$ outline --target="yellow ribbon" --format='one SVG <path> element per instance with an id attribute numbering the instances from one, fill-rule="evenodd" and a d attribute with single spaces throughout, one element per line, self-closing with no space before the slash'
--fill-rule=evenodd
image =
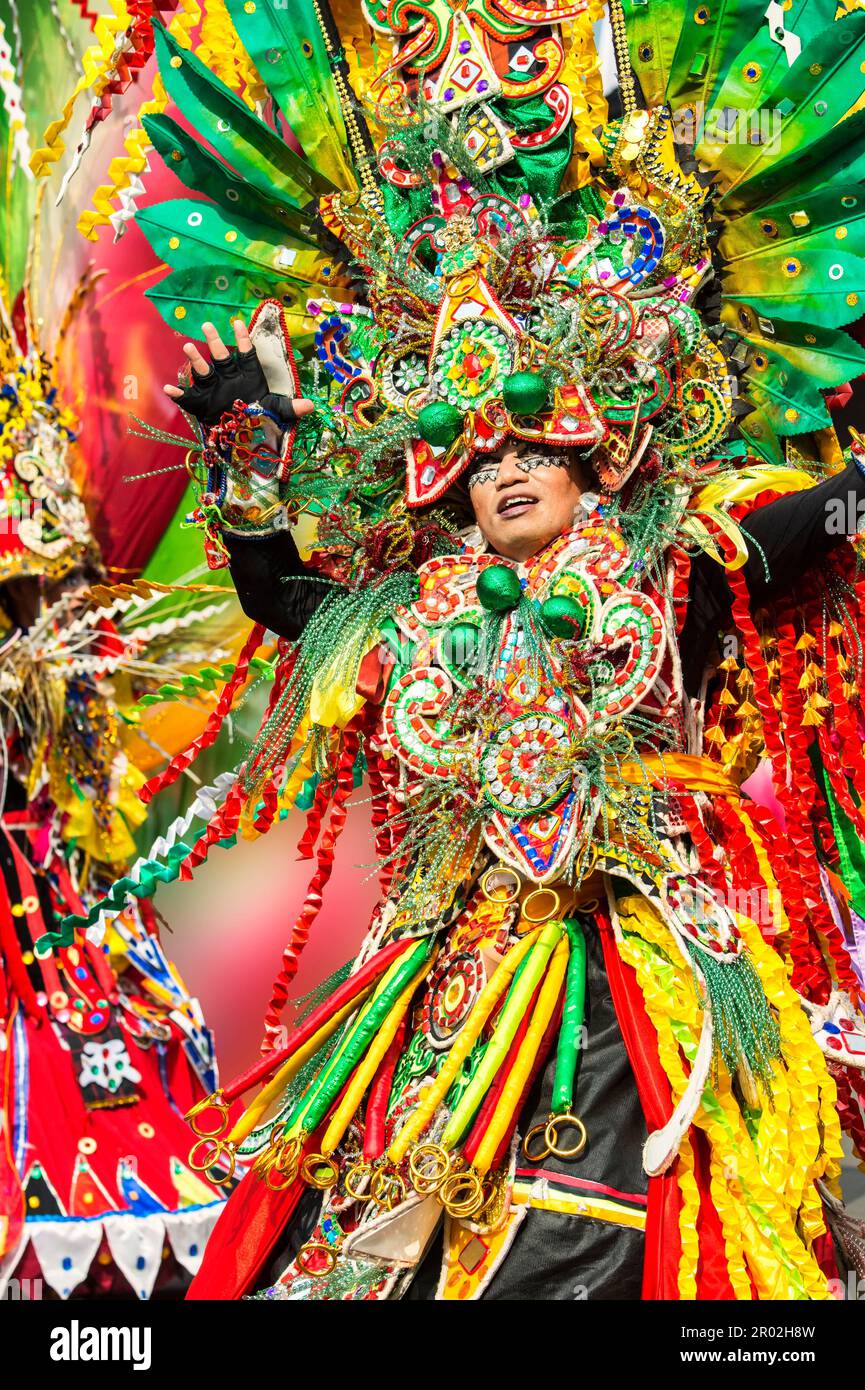
<path id="1" fill-rule="evenodd" d="M 498 1104 L 476 1153 L 473 1166 L 478 1173 L 488 1172 L 520 1100 L 545 1033 L 555 1010 L 566 972 L 569 954 L 568 938 L 564 935 L 555 947 L 531 1020 Z"/>
<path id="2" fill-rule="evenodd" d="M 427 1127 L 436 1110 L 460 1072 L 463 1064 L 499 999 L 508 988 L 518 965 L 542 932 L 539 927 L 519 940 L 503 959 L 481 993 L 436 1079 L 425 1092 L 423 1100 L 390 1147 L 388 1157 L 394 1165 L 400 1163 L 413 1143 Z"/>
<path id="3" fill-rule="evenodd" d="M 740 788 L 733 778 L 709 757 L 670 752 L 666 753 L 646 753 L 640 762 L 624 762 L 617 767 L 616 771 L 621 780 L 632 784 L 645 785 L 647 780 L 676 782 L 688 791 L 735 797 L 740 797 Z"/>
<path id="4" fill-rule="evenodd" d="M 765 491 L 784 493 L 805 490 L 815 484 L 814 478 L 803 470 L 784 468 L 769 464 L 747 466 L 734 475 L 711 482 L 694 494 L 689 503 L 689 513 L 681 522 L 681 530 L 697 542 L 700 548 L 731 570 L 741 569 L 747 561 L 748 551 L 740 528 L 723 509 L 740 502 L 749 500 Z M 724 558 L 714 537 L 701 519 L 701 515 L 708 517 L 730 542 L 734 551 L 732 558 Z"/>

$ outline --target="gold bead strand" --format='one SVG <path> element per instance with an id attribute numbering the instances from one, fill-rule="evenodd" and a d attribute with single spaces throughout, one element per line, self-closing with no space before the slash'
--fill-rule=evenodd
<path id="1" fill-rule="evenodd" d="M 623 116 L 627 118 L 637 110 L 637 105 L 633 70 L 631 65 L 627 37 L 627 30 L 621 0 L 609 0 L 609 12 L 612 31 L 614 52 L 618 75 L 623 109 Z"/>
<path id="2" fill-rule="evenodd" d="M 383 211 L 380 190 L 370 167 L 370 154 L 356 115 L 354 96 L 341 66 L 337 48 L 334 43 L 332 27 L 322 11 L 322 0 L 313 0 L 313 8 L 331 65 L 332 74 L 346 127 L 346 131 L 354 158 L 364 190 L 379 213 Z"/>

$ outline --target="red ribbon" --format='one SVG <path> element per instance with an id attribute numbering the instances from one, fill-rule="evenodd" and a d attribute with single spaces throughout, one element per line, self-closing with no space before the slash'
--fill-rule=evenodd
<path id="1" fill-rule="evenodd" d="M 324 890 L 332 874 L 335 844 L 345 826 L 347 815 L 347 803 L 353 789 L 353 769 L 359 746 L 360 720 L 356 719 L 345 729 L 336 774 L 330 819 L 319 846 L 316 871 L 310 883 L 305 900 L 283 953 L 281 968 L 271 988 L 271 996 L 265 1016 L 262 1053 L 268 1052 L 280 1027 L 280 1016 L 287 1000 L 290 986 L 297 972 L 300 956 L 307 943 L 312 928 L 321 910 Z"/>
<path id="2" fill-rule="evenodd" d="M 203 733 L 184 750 L 173 758 L 164 771 L 146 783 L 139 791 L 139 797 L 146 805 L 160 791 L 173 784 L 201 753 L 215 742 L 232 707 L 237 692 L 247 677 L 250 662 L 262 643 L 266 629 L 262 624 L 254 624 L 239 656 L 234 673 L 223 688 L 216 706 L 209 717 Z"/>
<path id="3" fill-rule="evenodd" d="M 365 1130 L 363 1157 L 368 1162 L 373 1162 L 383 1155 L 385 1147 L 385 1131 L 387 1110 L 395 1071 L 405 1043 L 409 1020 L 410 1009 L 403 1017 L 377 1072 L 370 1089 L 365 1118 Z"/>

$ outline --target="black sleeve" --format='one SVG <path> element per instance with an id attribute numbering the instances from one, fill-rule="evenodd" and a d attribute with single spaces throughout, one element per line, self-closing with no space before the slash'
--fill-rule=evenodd
<path id="1" fill-rule="evenodd" d="M 865 497 L 865 479 L 855 464 L 850 463 L 847 468 L 803 492 L 789 494 L 751 513 L 742 524 L 742 530 L 758 544 L 749 548 L 749 558 L 745 568 L 746 581 L 755 604 L 775 597 L 789 589 L 803 573 L 817 564 L 841 541 L 853 535 L 858 528 L 858 507 Z M 757 547 L 763 551 L 766 561 L 764 565 Z"/>
<path id="2" fill-rule="evenodd" d="M 224 534 L 223 538 L 229 553 L 231 573 L 242 608 L 249 617 L 285 638 L 297 641 L 308 622 L 327 595 L 333 592 L 333 584 L 308 575 L 289 531 L 280 531 L 259 537 Z"/>
<path id="3" fill-rule="evenodd" d="M 746 540 L 753 539 L 743 573 L 755 606 L 772 599 L 792 587 L 805 572 L 821 561 L 836 545 L 857 530 L 858 506 L 865 497 L 865 479 L 852 462 L 847 468 L 804 491 L 790 493 L 752 512 L 740 525 Z M 702 551 L 692 562 L 687 615 L 681 636 L 681 653 L 684 685 L 689 696 L 697 693 L 709 653 L 719 631 L 730 625 L 731 595 L 722 567 Z"/>

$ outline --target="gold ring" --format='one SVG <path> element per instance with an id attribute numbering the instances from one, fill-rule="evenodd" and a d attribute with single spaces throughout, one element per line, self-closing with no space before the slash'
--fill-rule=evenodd
<path id="1" fill-rule="evenodd" d="M 497 1195 L 498 1191 L 498 1185 L 495 1180 L 488 1175 L 481 1176 L 482 1198 L 482 1205 L 479 1210 L 478 1215 L 482 1214 L 490 1207 Z"/>
<path id="2" fill-rule="evenodd" d="M 522 887 L 521 879 L 515 870 L 506 865 L 500 864 L 487 870 L 483 875 L 480 883 L 481 889 L 486 899 L 491 902 L 501 904 L 509 904 L 515 901 L 518 897 Z M 497 875 L 510 875 L 513 882 L 513 892 L 504 896 L 495 893 L 494 889 L 490 887 L 490 881 Z"/>
<path id="3" fill-rule="evenodd" d="M 549 1156 L 551 1151 L 545 1139 L 545 1145 L 542 1151 L 537 1153 L 533 1153 L 530 1148 L 534 1136 L 541 1135 L 546 1135 L 547 1124 L 539 1124 L 531 1129 L 524 1137 L 522 1145 L 523 1154 L 527 1160 L 533 1163 L 539 1163 Z"/>
<path id="4" fill-rule="evenodd" d="M 203 1136 L 193 1146 L 188 1155 L 189 1166 L 196 1172 L 206 1173 L 210 1181 L 217 1185 L 224 1185 L 230 1182 L 234 1174 L 236 1163 L 236 1157 L 234 1148 L 215 1136 Z M 212 1145 L 212 1151 L 201 1161 L 195 1157 L 201 1146 Z M 225 1176 L 211 1176 L 211 1171 L 218 1163 L 224 1163 L 226 1168 Z"/>
<path id="5" fill-rule="evenodd" d="M 194 1133 L 202 1138 L 217 1138 L 225 1131 L 229 1120 L 229 1108 L 222 1098 L 222 1090 L 217 1091 L 197 1102 L 185 1115 L 185 1121 L 189 1123 Z M 212 1131 L 202 1128 L 197 1121 L 197 1117 L 211 1108 L 218 1113 L 220 1120 L 218 1128 Z"/>
<path id="6" fill-rule="evenodd" d="M 273 1192 L 283 1192 L 293 1184 L 297 1177 L 297 1166 L 288 1172 L 284 1170 L 275 1163 L 266 1168 L 263 1175 L 266 1186 Z"/>
<path id="7" fill-rule="evenodd" d="M 418 398 L 426 396 L 428 387 L 418 387 L 413 390 L 405 399 L 403 406 L 404 413 L 413 421 L 417 419 L 421 405 L 418 401 Z"/>
<path id="8" fill-rule="evenodd" d="M 323 1191 L 331 1187 L 337 1182 L 339 1174 L 338 1166 L 332 1157 L 319 1153 L 311 1153 L 306 1156 L 301 1164 L 300 1171 L 303 1180 L 310 1186 L 318 1190 Z M 325 1175 L 322 1177 L 322 1169 Z"/>
<path id="9" fill-rule="evenodd" d="M 561 1159 L 567 1159 L 578 1156 L 585 1148 L 587 1141 L 587 1132 L 582 1120 L 569 1111 L 562 1114 L 551 1117 L 545 1128 L 545 1140 L 549 1147 L 549 1152 Z M 576 1129 L 578 1136 L 576 1143 L 568 1147 L 559 1146 L 559 1127 Z"/>
<path id="10" fill-rule="evenodd" d="M 419 1144 L 412 1152 L 409 1161 L 409 1169 L 415 1190 L 423 1194 L 429 1194 L 437 1191 L 451 1171 L 451 1157 L 440 1145 L 432 1143 Z"/>
<path id="11" fill-rule="evenodd" d="M 347 1172 L 344 1184 L 347 1194 L 356 1201 L 367 1202 L 372 1199 L 372 1193 L 370 1189 L 370 1182 L 372 1170 L 371 1165 L 361 1160 L 355 1163 Z M 367 1180 L 367 1190 L 359 1192 L 358 1187 L 363 1180 Z"/>
<path id="12" fill-rule="evenodd" d="M 554 889 L 541 887 L 532 891 L 521 904 L 521 916 L 534 925 L 546 922 L 556 917 L 559 912 L 561 905 L 560 895 Z M 537 911 L 537 904 L 534 900 L 548 898 L 552 900 L 552 906 L 549 911 L 541 912 Z M 536 913 L 529 910 L 532 902 L 535 902 Z"/>
<path id="13" fill-rule="evenodd" d="M 263 1176 L 266 1184 L 273 1191 L 283 1191 L 295 1181 L 301 1160 L 302 1142 L 300 1136 L 284 1140 L 274 1139 L 269 1148 L 256 1159 L 254 1170 L 259 1176 Z M 283 1127 L 274 1125 L 274 1133 Z M 281 1181 L 277 1180 L 276 1174 L 281 1176 Z"/>
<path id="14" fill-rule="evenodd" d="M 329 1245 L 318 1242 L 308 1242 L 298 1253 L 296 1261 L 303 1273 L 312 1278 L 318 1278 L 325 1277 L 331 1273 L 337 1264 L 337 1252 Z M 315 1253 L 323 1254 L 328 1257 L 328 1262 L 325 1268 L 316 1270 L 309 1268 L 307 1262 L 308 1256 Z"/>
<path id="15" fill-rule="evenodd" d="M 520 416 L 517 437 L 529 440 L 539 439 L 543 437 L 547 428 L 547 423 L 540 415 Z M 511 423 L 513 429 L 513 420 Z"/>
<path id="16" fill-rule="evenodd" d="M 466 270 L 457 272 L 450 280 L 448 284 L 448 292 L 454 299 L 466 297 L 476 285 L 480 274 L 477 269 L 472 267 Z"/>
<path id="17" fill-rule="evenodd" d="M 302 1142 L 300 1138 L 296 1137 L 274 1141 L 275 1148 L 274 1165 L 281 1171 L 285 1171 L 292 1167 L 296 1170 L 300 1163 L 302 1147 Z"/>
<path id="18" fill-rule="evenodd" d="M 372 1177 L 370 1185 L 370 1195 L 378 1208 L 389 1211 L 406 1197 L 406 1189 L 404 1181 L 396 1171 L 380 1168 Z"/>
<path id="19" fill-rule="evenodd" d="M 486 426 L 494 432 L 502 431 L 507 425 L 509 419 L 502 397 L 487 398 L 476 412 Z M 498 420 L 489 414 L 491 408 L 498 413 Z"/>
<path id="20" fill-rule="evenodd" d="M 440 1187 L 438 1197 L 448 1214 L 456 1218 L 471 1217 L 480 1211 L 485 1203 L 483 1184 L 477 1174 L 468 1170 L 451 1174 Z"/>

